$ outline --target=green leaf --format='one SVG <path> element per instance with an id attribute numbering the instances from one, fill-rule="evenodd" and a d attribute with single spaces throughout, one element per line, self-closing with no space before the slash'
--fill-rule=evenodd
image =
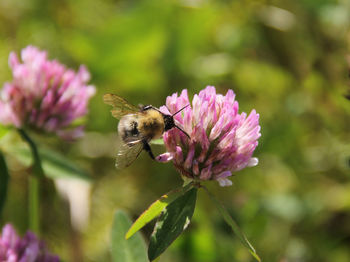
<path id="1" fill-rule="evenodd" d="M 1 215 L 3 207 L 4 207 L 7 195 L 9 178 L 9 174 L 8 170 L 4 156 L 0 150 L 0 215 Z"/>
<path id="2" fill-rule="evenodd" d="M 148 258 L 152 261 L 157 258 L 160 254 L 164 252 L 169 245 L 185 230 L 189 223 L 193 215 L 195 207 L 196 201 L 197 192 L 197 188 L 193 188 L 182 196 L 178 198 L 166 207 L 167 208 L 163 211 L 156 224 L 153 232 L 151 236 L 148 252 Z"/>
<path id="3" fill-rule="evenodd" d="M 233 231 L 237 236 L 245 247 L 247 247 L 252 255 L 257 261 L 261 262 L 261 260 L 252 244 L 250 243 L 245 235 L 241 230 L 237 224 L 230 215 L 229 213 L 223 205 L 210 193 L 206 187 L 202 186 L 205 190 L 218 209 L 219 211 L 222 215 L 227 224 L 231 227 Z"/>
<path id="4" fill-rule="evenodd" d="M 11 129 L 0 124 L 0 139 L 4 137 L 10 130 Z"/>
<path id="5" fill-rule="evenodd" d="M 146 249 L 146 245 L 140 233 L 135 234 L 133 237 L 127 240 L 124 237 L 127 230 L 131 224 L 131 220 L 124 212 L 119 210 L 115 212 L 114 218 L 111 235 L 111 253 L 113 262 L 148 262 Z"/>
<path id="6" fill-rule="evenodd" d="M 130 228 L 127 233 L 125 237 L 127 239 L 129 238 L 138 231 L 155 218 L 160 215 L 160 214 L 164 209 L 165 207 L 184 194 L 187 190 L 191 188 L 192 184 L 189 184 L 184 187 L 171 191 L 160 198 L 151 204 L 137 219 Z"/>
<path id="7" fill-rule="evenodd" d="M 77 178 L 89 181 L 91 179 L 87 171 L 84 170 L 75 165 L 72 161 L 61 154 L 46 148 L 40 147 L 39 150 L 39 155 L 42 163 L 42 167 L 46 176 L 50 178 Z M 10 149 L 10 153 L 11 153 L 21 162 L 26 165 L 30 165 L 32 157 L 31 152 L 28 147 L 21 147 L 17 146 Z"/>

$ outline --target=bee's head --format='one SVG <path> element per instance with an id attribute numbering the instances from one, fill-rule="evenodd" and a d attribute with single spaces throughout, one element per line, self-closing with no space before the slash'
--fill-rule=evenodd
<path id="1" fill-rule="evenodd" d="M 180 112 L 184 109 L 190 105 L 187 105 L 172 115 L 167 115 L 163 114 L 165 127 L 164 128 L 165 131 L 167 131 L 175 127 L 176 128 L 183 132 L 190 140 L 190 136 L 181 128 L 176 125 L 174 119 L 174 115 L 175 115 Z"/>
<path id="2" fill-rule="evenodd" d="M 176 126 L 174 120 L 173 116 L 171 115 L 164 115 L 166 114 L 163 115 L 164 119 L 164 126 L 165 124 L 164 130 L 167 131 L 175 127 Z"/>

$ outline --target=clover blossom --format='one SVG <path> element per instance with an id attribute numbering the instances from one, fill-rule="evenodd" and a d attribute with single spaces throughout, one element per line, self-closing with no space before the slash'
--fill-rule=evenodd
<path id="1" fill-rule="evenodd" d="M 5 83 L 3 88 L 0 93 L 0 123 L 7 125 L 12 125 L 18 128 L 29 127 L 34 129 L 56 134 L 64 138 L 68 139 L 77 137 L 83 135 L 83 126 L 70 127 L 73 121 L 87 114 L 87 106 L 89 99 L 95 94 L 95 87 L 87 84 L 90 78 L 90 74 L 84 66 L 80 66 L 79 70 L 77 73 L 72 70 L 67 68 L 56 60 L 47 60 L 47 52 L 38 50 L 36 47 L 28 46 L 22 50 L 21 54 L 22 64 L 14 52 L 10 53 L 9 60 L 9 65 L 12 70 L 13 80 L 11 83 Z"/>
<path id="2" fill-rule="evenodd" d="M 23 238 L 19 237 L 12 226 L 13 225 L 8 224 L 3 227 L 1 236 L 0 237 L 0 261 L 9 262 L 58 262 L 60 257 L 53 255 L 49 254 L 46 249 L 45 244 L 41 241 L 31 232 L 27 232 Z"/>
<path id="3" fill-rule="evenodd" d="M 259 115 L 253 109 L 248 117 L 246 113 L 238 114 L 238 103 L 235 99 L 235 93 L 229 89 L 225 96 L 216 93 L 215 87 L 209 86 L 194 96 L 191 107 L 186 107 L 181 114 L 177 114 L 173 117 L 177 123 L 190 137 L 190 139 L 182 132 L 175 127 L 162 135 L 167 152 L 157 157 L 157 161 L 164 162 L 172 160 L 175 167 L 182 175 L 194 180 L 217 180 L 221 186 L 228 186 L 232 185 L 232 181 L 227 178 L 232 175 L 232 173 L 240 170 L 248 166 L 254 166 L 258 164 L 258 159 L 252 156 L 254 151 L 258 144 L 258 139 L 260 136 Z M 183 90 L 179 97 L 176 93 L 166 98 L 166 106 L 161 107 L 162 112 L 166 114 L 173 114 L 190 103 L 188 97 L 187 90 Z"/>

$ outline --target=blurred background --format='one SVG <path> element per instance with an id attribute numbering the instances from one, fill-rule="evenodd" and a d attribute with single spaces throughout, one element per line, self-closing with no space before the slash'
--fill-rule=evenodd
<path id="1" fill-rule="evenodd" d="M 191 97 L 207 85 L 215 85 L 219 93 L 226 93 L 227 89 L 233 89 L 242 111 L 249 112 L 254 108 L 260 113 L 262 133 L 255 155 L 260 161 L 258 166 L 241 171 L 233 176 L 233 187 L 221 188 L 214 182 L 207 185 L 226 206 L 256 248 L 263 261 L 293 262 L 314 261 L 350 262 L 350 101 L 344 97 L 350 93 L 348 74 L 350 58 L 349 46 L 350 2 L 346 0 L 289 0 L 283 1 L 245 0 L 172 0 L 168 1 L 82 0 L 0 0 L 0 84 L 13 79 L 7 61 L 10 50 L 18 52 L 30 43 L 48 52 L 50 59 L 56 59 L 74 69 L 85 63 L 92 75 L 91 83 L 97 87 L 97 93 L 90 104 L 85 137 L 73 143 L 64 142 L 55 137 L 33 137 L 40 145 L 65 155 L 89 175 L 89 179 L 61 177 L 59 169 L 51 171 L 55 179 L 47 179 L 42 187 L 42 235 L 51 251 L 60 255 L 64 261 L 110 261 L 109 248 L 110 229 L 114 211 L 123 208 L 134 220 L 152 202 L 164 193 L 183 184 L 172 164 L 161 164 L 154 162 L 144 153 L 127 169 L 118 172 L 114 167 L 117 120 L 111 117 L 108 106 L 102 103 L 102 95 L 108 92 L 115 93 L 135 104 L 163 105 L 167 96 L 187 88 Z M 200 191 L 192 225 L 161 257 L 160 262 L 212 262 L 253 261 L 252 257 L 231 231 L 204 193 Z M 7 222 L 13 223 L 22 235 L 27 229 L 27 167 L 25 157 L 10 153 L 6 155 L 11 173 L 9 195 L 1 220 L 1 226 Z M 1 138 L 11 145 L 20 144 L 20 139 L 16 133 L 3 135 L 0 129 Z M 152 223 L 141 232 L 147 240 L 152 231 Z M 165 151 L 162 146 L 152 145 L 156 154 Z"/>

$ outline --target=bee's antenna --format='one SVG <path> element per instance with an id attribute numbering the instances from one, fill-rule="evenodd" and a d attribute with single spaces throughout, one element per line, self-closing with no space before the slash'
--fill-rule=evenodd
<path id="1" fill-rule="evenodd" d="M 185 106 L 172 115 L 173 116 L 177 114 L 183 110 L 184 109 L 188 107 L 189 106 L 191 105 L 189 104 Z"/>
<path id="2" fill-rule="evenodd" d="M 181 128 L 174 124 L 174 121 L 173 123 L 173 127 L 174 127 L 178 129 L 182 132 L 190 139 L 190 136 Z M 179 110 L 175 113 L 171 115 L 171 118 L 183 110 L 187 107 L 191 105 L 189 104 L 185 106 Z M 170 111 L 168 108 L 169 112 L 170 112 Z"/>
<path id="3" fill-rule="evenodd" d="M 175 128 L 179 129 L 179 130 L 185 134 L 188 138 L 189 140 L 190 138 L 190 136 L 181 128 L 176 125 L 175 124 Z"/>

